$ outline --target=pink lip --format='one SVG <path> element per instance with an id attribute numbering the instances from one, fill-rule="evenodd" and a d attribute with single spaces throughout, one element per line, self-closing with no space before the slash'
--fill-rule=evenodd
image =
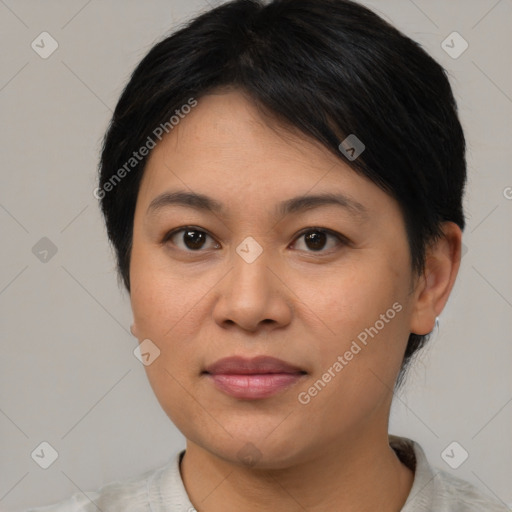
<path id="1" fill-rule="evenodd" d="M 219 390 L 236 398 L 245 399 L 260 399 L 269 397 L 283 390 L 297 382 L 306 372 L 295 366 L 275 358 L 264 356 L 260 356 L 252 359 L 247 359 L 240 357 L 234 357 L 224 358 L 207 367 L 205 372 Z"/>

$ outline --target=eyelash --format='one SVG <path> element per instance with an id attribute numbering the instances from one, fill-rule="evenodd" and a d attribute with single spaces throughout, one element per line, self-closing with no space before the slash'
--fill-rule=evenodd
<path id="1" fill-rule="evenodd" d="M 341 246 L 351 245 L 349 239 L 340 233 L 326 228 L 318 227 L 310 227 L 300 231 L 295 237 L 292 243 L 296 243 L 300 238 L 309 233 L 322 233 L 337 239 L 338 243 L 337 247 L 327 251 L 323 249 L 316 251 L 311 250 L 304 252 L 321 256 L 330 254 L 333 250 L 337 250 Z M 185 231 L 194 231 L 205 234 L 212 239 L 215 240 L 208 232 L 195 226 L 183 226 L 166 233 L 162 241 L 164 245 L 168 243 L 172 237 Z M 196 253 L 205 252 L 205 250 L 200 249 L 196 250 L 184 249 L 179 249 L 189 253 Z"/>

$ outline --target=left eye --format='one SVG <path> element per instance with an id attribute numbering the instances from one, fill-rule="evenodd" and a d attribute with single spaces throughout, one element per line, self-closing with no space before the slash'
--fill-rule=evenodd
<path id="1" fill-rule="evenodd" d="M 331 248 L 333 248 L 343 243 L 341 235 L 336 234 L 324 229 L 315 229 L 317 228 L 302 232 L 296 240 L 296 241 L 303 240 L 305 245 L 309 250 L 306 249 L 306 252 L 318 252 L 325 248 L 328 244 L 329 238 L 335 241 Z M 304 250 L 303 248 L 298 250 Z"/>

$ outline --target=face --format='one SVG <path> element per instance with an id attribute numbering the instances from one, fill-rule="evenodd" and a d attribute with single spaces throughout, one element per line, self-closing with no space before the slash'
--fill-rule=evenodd
<path id="1" fill-rule="evenodd" d="M 134 332 L 140 342 L 149 338 L 161 353 L 145 370 L 159 403 L 188 441 L 226 460 L 235 462 L 248 453 L 262 467 L 286 467 L 332 449 L 333 444 L 386 432 L 391 396 L 411 327 L 413 308 L 411 261 L 402 214 L 396 201 L 319 144 L 268 123 L 239 91 L 207 95 L 153 150 L 146 167 L 136 204 L 130 272 Z M 203 201 L 184 194 L 196 194 L 209 197 L 211 209 Z M 228 357 L 243 358 L 213 367 L 214 363 Z M 283 364 L 263 360 L 261 355 L 279 359 Z"/>

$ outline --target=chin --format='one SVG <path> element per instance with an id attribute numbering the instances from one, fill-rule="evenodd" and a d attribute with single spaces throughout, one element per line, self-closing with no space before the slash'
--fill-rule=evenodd
<path id="1" fill-rule="evenodd" d="M 280 432 L 279 435 L 275 432 L 266 438 L 260 434 L 263 430 L 259 429 L 259 435 L 249 436 L 247 430 L 239 435 L 233 434 L 232 438 L 227 435 L 220 439 L 213 439 L 209 437 L 198 444 L 205 450 L 227 462 L 249 468 L 266 470 L 275 469 L 284 469 L 296 465 L 303 458 L 304 454 L 292 432 Z"/>

